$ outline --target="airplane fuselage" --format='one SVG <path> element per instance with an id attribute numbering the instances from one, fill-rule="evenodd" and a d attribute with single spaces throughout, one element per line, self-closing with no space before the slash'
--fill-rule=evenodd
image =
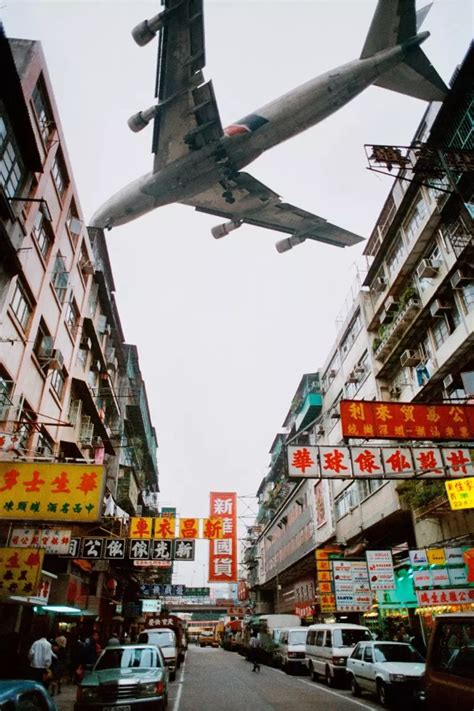
<path id="1" fill-rule="evenodd" d="M 323 120 L 343 106 L 369 86 L 383 74 L 403 61 L 411 46 L 418 46 L 428 34 L 424 33 L 406 44 L 381 51 L 367 59 L 359 59 L 341 66 L 307 82 L 258 110 L 246 119 L 256 119 L 256 129 L 244 118 L 229 128 L 242 128 L 242 132 L 235 131 L 223 136 L 218 142 L 193 151 L 157 172 L 144 175 L 115 194 L 93 217 L 91 226 L 110 227 L 126 223 L 158 207 L 177 202 L 183 202 L 222 181 L 223 173 L 222 165 L 216 158 L 217 153 L 226 154 L 229 164 L 237 171 L 243 169 L 265 151 L 289 139 Z"/>

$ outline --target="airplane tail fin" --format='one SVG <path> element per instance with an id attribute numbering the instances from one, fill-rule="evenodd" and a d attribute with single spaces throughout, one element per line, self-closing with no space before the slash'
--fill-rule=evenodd
<path id="1" fill-rule="evenodd" d="M 361 59 L 368 58 L 381 51 L 400 45 L 407 45 L 407 53 L 403 63 L 384 73 L 374 84 L 387 89 L 428 101 L 442 101 L 446 96 L 448 89 L 441 78 L 419 46 L 429 34 L 416 35 L 430 9 L 431 5 L 426 6 L 417 13 L 415 7 L 415 0 L 379 0 L 361 55 Z"/>

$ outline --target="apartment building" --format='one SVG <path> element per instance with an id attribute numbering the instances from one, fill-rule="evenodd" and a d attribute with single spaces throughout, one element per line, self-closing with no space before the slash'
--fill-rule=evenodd
<path id="1" fill-rule="evenodd" d="M 2 33 L 0 40 L 3 91 L 0 105 L 0 463 L 35 462 L 104 464 L 105 474 L 104 506 L 99 535 L 123 532 L 129 515 L 157 514 L 159 478 L 156 454 L 157 438 L 152 424 L 136 346 L 126 343 L 114 297 L 115 287 L 103 232 L 86 228 L 41 44 L 25 40 L 7 40 Z M 104 625 L 111 624 L 115 612 L 136 577 L 129 561 L 97 561 L 97 565 L 47 554 L 43 569 L 50 574 L 50 602 L 76 607 L 93 621 L 98 616 Z M 17 629 L 29 637 L 35 625 L 33 598 L 19 601 L 3 594 L 0 604 L 0 630 Z M 0 518 L 0 545 L 7 545 L 12 521 L 3 507 Z M 97 535 L 98 526 L 68 523 L 73 536 Z"/>
<path id="2" fill-rule="evenodd" d="M 282 603 L 281 579 L 288 583 L 287 596 L 296 611 L 298 574 L 291 557 L 283 554 L 292 544 L 293 529 L 280 523 L 293 520 L 294 501 L 309 498 L 311 529 L 306 550 L 301 543 L 298 549 L 309 564 L 305 572 L 316 583 L 315 550 L 336 544 L 349 557 L 371 549 L 393 549 L 397 566 L 403 571 L 408 549 L 437 545 L 456 545 L 474 542 L 474 517 L 471 511 L 450 511 L 442 482 L 401 482 L 378 479 L 305 481 L 296 484 L 288 480 L 285 451 L 288 444 L 314 444 L 331 447 L 342 443 L 339 403 L 342 399 L 464 403 L 473 397 L 472 378 L 474 367 L 474 171 L 458 169 L 450 161 L 448 150 L 471 151 L 474 147 L 474 51 L 471 47 L 451 83 L 451 91 L 443 105 L 429 105 L 412 142 L 416 149 L 408 152 L 415 171 L 399 170 L 365 250 L 367 269 L 357 277 L 338 323 L 338 336 L 321 370 L 304 377 L 318 383 L 319 407 L 313 410 L 314 418 L 306 421 L 300 392 L 296 392 L 283 432 L 276 435 L 272 448 L 269 470 L 258 490 L 260 508 L 256 522 L 263 528 L 246 552 L 247 578 L 258 611 L 273 609 L 291 611 L 291 605 Z M 379 599 L 379 605 L 402 615 L 403 604 L 416 609 L 415 595 L 405 603 L 397 584 L 397 592 Z M 432 170 L 415 166 L 420 145 L 428 147 L 435 163 Z M 317 616 L 320 597 L 318 591 L 310 601 Z M 364 445 L 369 440 L 353 439 L 351 445 Z M 370 439 L 370 444 L 388 444 Z M 307 608 L 304 616 L 313 619 Z M 275 591 L 270 600 L 267 591 Z"/>

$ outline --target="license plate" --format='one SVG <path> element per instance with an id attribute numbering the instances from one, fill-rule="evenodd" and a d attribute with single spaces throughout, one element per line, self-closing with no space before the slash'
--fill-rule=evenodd
<path id="1" fill-rule="evenodd" d="M 130 705 L 118 705 L 116 706 L 105 706 L 103 707 L 103 711 L 130 711 L 131 707 Z"/>

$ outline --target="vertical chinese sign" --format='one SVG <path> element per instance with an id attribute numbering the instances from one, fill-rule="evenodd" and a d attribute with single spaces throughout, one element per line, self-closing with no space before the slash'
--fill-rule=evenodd
<path id="1" fill-rule="evenodd" d="M 44 549 L 32 548 L 26 548 L 18 549 L 6 547 L 7 548 L 0 548 L 0 597 L 12 595 L 27 596 L 35 596 L 37 591 L 44 557 Z"/>
<path id="2" fill-rule="evenodd" d="M 222 538 L 209 540 L 209 582 L 237 582 L 237 496 L 235 492 L 210 492 L 210 519 L 219 518 L 222 522 Z"/>

